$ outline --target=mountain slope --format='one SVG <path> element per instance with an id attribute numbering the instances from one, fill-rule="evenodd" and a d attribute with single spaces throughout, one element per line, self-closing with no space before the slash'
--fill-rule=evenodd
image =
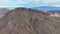
<path id="1" fill-rule="evenodd" d="M 15 10 L 13 10 L 7 13 L 3 18 L 0 19 L 0 34 L 59 34 L 60 33 L 59 31 L 60 31 L 59 29 L 59 25 L 58 24 L 60 23 L 54 18 L 49 17 L 49 14 L 37 10 L 27 9 L 26 8 L 16 8 Z M 58 26 L 58 27 L 57 27 Z"/>

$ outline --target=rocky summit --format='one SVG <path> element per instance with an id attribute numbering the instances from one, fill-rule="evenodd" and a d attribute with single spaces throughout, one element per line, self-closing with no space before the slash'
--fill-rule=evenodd
<path id="1" fill-rule="evenodd" d="M 58 17 L 53 17 L 49 16 L 49 14 L 41 11 L 35 10 L 33 10 L 29 8 L 23 8 L 19 7 L 21 8 L 17 8 L 8 12 L 5 16 L 0 19 L 0 34 L 60 34 L 60 17 L 56 18 Z"/>

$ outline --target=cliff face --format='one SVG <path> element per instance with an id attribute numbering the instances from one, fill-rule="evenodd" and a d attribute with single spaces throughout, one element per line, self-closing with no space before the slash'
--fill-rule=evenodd
<path id="1" fill-rule="evenodd" d="M 29 9 L 23 8 L 16 8 L 16 9 L 9 12 L 2 18 L 0 20 L 0 34 L 59 34 L 60 32 L 59 33 L 60 30 L 58 30 L 59 28 L 60 27 L 56 24 L 60 23 L 55 19 L 52 18 L 48 16 L 49 14 L 36 10 Z M 55 23 L 55 21 L 56 21 L 56 22 Z M 58 26 L 58 27 L 57 28 L 57 26 Z"/>

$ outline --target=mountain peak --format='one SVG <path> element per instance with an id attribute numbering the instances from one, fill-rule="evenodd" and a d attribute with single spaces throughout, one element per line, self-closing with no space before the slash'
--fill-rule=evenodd
<path id="1" fill-rule="evenodd" d="M 19 7 L 21 8 L 17 8 L 8 12 L 5 16 L 0 19 L 0 34 L 56 34 L 60 33 L 60 25 L 59 27 L 60 23 L 60 18 L 59 20 L 60 17 L 59 18 L 55 17 L 49 17 L 52 16 L 60 16 L 58 14 L 51 14 L 51 15 L 46 12 L 48 11 L 43 12 L 45 11 L 39 10 L 35 10 L 28 8 L 23 8 Z"/>
<path id="2" fill-rule="evenodd" d="M 40 34 L 41 31 L 41 34 L 42 34 L 42 31 L 46 33 L 48 32 L 43 31 L 46 29 L 40 26 L 45 26 L 43 25 L 47 20 L 46 16 L 47 17 L 45 14 L 45 13 L 35 10 L 28 9 L 24 8 L 18 8 L 16 9 L 12 10 L 6 14 L 3 18 L 0 19 L 0 34 L 38 34 L 39 33 Z M 45 22 L 45 20 L 46 20 L 46 21 Z M 44 23 L 43 24 L 43 22 L 44 22 Z M 43 28 L 43 29 L 42 30 L 42 28 Z M 48 31 L 48 30 L 47 29 L 47 31 Z"/>

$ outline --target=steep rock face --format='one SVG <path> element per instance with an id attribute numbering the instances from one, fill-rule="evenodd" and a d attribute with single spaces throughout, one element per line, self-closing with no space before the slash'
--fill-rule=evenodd
<path id="1" fill-rule="evenodd" d="M 16 8 L 16 9 L 9 12 L 2 18 L 1 17 L 0 24 L 0 34 L 58 34 L 58 32 L 55 26 L 55 22 L 54 24 L 55 20 L 54 22 L 52 17 L 52 19 L 47 15 L 50 15 L 37 10 L 33 10 L 24 8 Z M 53 27 L 53 25 L 54 25 L 54 26 Z"/>

